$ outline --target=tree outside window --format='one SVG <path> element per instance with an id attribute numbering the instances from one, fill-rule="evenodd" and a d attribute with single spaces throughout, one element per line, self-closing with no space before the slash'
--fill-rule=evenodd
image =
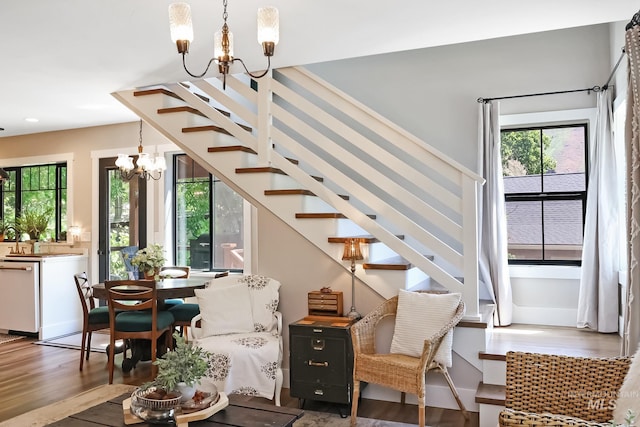
<path id="1" fill-rule="evenodd" d="M 587 138 L 587 124 L 578 124 L 549 127 L 501 130 L 501 148 L 506 209 L 509 257 L 511 263 L 560 264 L 579 264 L 581 259 L 583 238 L 584 214 L 586 203 L 587 170 L 586 166 Z"/>

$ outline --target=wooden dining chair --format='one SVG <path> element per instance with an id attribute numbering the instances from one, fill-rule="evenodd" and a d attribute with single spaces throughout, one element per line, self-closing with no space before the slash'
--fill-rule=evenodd
<path id="1" fill-rule="evenodd" d="M 144 339 L 151 341 L 151 363 L 156 360 L 158 338 L 165 334 L 165 345 L 169 348 L 173 347 L 171 333 L 174 320 L 173 315 L 167 311 L 158 311 L 158 305 L 156 284 L 155 280 L 117 280 L 115 281 L 105 281 L 105 287 L 108 293 L 109 322 L 111 335 L 110 341 L 108 365 L 109 371 L 109 384 L 113 383 L 115 351 L 115 340 Z M 157 375 L 157 366 L 152 364 L 152 376 Z M 116 313 L 116 309 L 121 311 Z M 124 355 L 126 359 L 126 349 Z"/>
<path id="2" fill-rule="evenodd" d="M 74 275 L 74 279 L 80 300 L 83 313 L 83 324 L 80 361 L 79 371 L 82 371 L 86 351 L 86 360 L 89 360 L 91 345 L 92 332 L 109 328 L 109 311 L 107 306 L 100 307 L 96 307 L 92 289 L 89 283 L 86 272 L 82 272 Z"/>
<path id="3" fill-rule="evenodd" d="M 159 274 L 161 278 L 173 278 L 184 279 L 189 278 L 191 266 L 164 266 L 160 268 Z M 163 301 L 163 309 L 169 309 L 175 306 L 182 305 L 184 302 L 184 300 L 180 298 L 171 298 Z"/>

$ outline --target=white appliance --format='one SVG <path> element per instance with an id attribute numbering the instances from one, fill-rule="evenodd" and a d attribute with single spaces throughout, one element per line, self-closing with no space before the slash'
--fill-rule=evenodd
<path id="1" fill-rule="evenodd" d="M 40 310 L 39 267 L 39 263 L 26 261 L 14 262 L 0 261 L 0 329 L 38 334 L 41 327 Z"/>

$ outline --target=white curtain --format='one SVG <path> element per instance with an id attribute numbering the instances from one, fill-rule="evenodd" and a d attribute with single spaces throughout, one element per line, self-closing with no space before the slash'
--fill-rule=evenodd
<path id="1" fill-rule="evenodd" d="M 626 300 L 622 354 L 628 356 L 634 354 L 638 346 L 640 335 L 640 198 L 640 28 L 635 24 L 626 31 L 625 38 L 626 38 L 625 49 L 628 59 L 628 76 L 627 113 L 625 133 L 627 168 L 627 224 L 629 236 L 628 263 L 628 278 Z"/>
<path id="2" fill-rule="evenodd" d="M 499 120 L 499 103 L 487 102 L 479 104 L 479 147 L 478 151 L 480 173 L 486 180 L 481 193 L 479 222 L 481 234 L 480 239 L 480 253 L 479 268 L 480 278 L 484 283 L 496 304 L 496 310 L 494 316 L 494 326 L 507 326 L 511 324 L 512 318 L 512 294 L 508 266 L 506 215 L 505 207 Z"/>
<path id="3" fill-rule="evenodd" d="M 610 89 L 597 93 L 597 117 L 595 127 L 595 138 L 591 145 L 591 150 L 582 258 L 580 287 L 578 303 L 577 326 L 581 328 L 588 328 L 605 333 L 618 331 L 618 284 L 619 262 L 619 212 L 620 206 L 617 189 L 619 185 L 616 172 L 617 168 L 612 126 L 613 115 Z"/>

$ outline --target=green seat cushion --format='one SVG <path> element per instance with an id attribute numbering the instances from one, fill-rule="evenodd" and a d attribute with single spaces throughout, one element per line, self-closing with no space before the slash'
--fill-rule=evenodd
<path id="1" fill-rule="evenodd" d="M 109 324 L 109 311 L 107 306 L 101 306 L 90 310 L 88 314 L 88 324 Z"/>
<path id="2" fill-rule="evenodd" d="M 126 311 L 116 315 L 115 328 L 117 331 L 130 332 L 139 332 L 151 330 L 152 315 L 150 311 Z M 157 329 L 163 329 L 171 326 L 174 321 L 173 315 L 167 311 L 159 311 L 157 314 Z"/>
<path id="3" fill-rule="evenodd" d="M 177 298 L 173 299 L 168 299 L 164 300 L 164 304 L 165 310 L 167 310 L 173 307 L 179 305 L 181 305 L 185 302 L 181 299 Z"/>
<path id="4" fill-rule="evenodd" d="M 170 308 L 169 311 L 174 317 L 175 321 L 190 321 L 194 317 L 200 313 L 200 309 L 198 304 L 192 303 L 184 303 Z"/>

